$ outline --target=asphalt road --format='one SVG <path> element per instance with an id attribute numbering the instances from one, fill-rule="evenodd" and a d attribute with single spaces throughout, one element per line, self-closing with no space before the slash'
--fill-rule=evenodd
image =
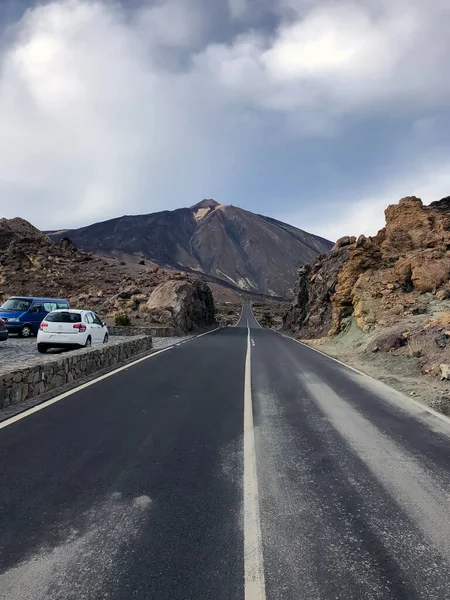
<path id="1" fill-rule="evenodd" d="M 222 329 L 178 345 L 107 377 L 17 421 L 0 424 L 0 599 L 5 600 L 132 600 L 346 600 L 399 599 L 448 600 L 450 596 L 450 425 L 393 391 L 292 340 L 258 326 L 248 306 L 244 308 L 238 327 Z"/>

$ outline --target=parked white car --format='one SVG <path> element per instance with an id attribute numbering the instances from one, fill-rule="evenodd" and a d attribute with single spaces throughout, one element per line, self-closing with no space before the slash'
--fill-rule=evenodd
<path id="1" fill-rule="evenodd" d="M 106 343 L 108 340 L 108 330 L 106 324 L 101 321 L 97 314 L 91 311 L 71 309 L 62 309 L 50 312 L 41 323 L 37 337 L 37 348 L 39 352 L 44 353 L 49 349 L 54 348 L 77 348 Z"/>

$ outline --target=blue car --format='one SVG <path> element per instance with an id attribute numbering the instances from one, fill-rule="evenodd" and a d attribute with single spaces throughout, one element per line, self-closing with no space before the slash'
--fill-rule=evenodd
<path id="1" fill-rule="evenodd" d="M 29 337 L 37 334 L 40 324 L 46 315 L 53 310 L 62 309 L 68 309 L 69 305 L 68 301 L 64 299 L 24 297 L 10 297 L 0 308 L 0 318 L 6 323 L 6 327 L 9 333 L 15 333 L 22 337 Z"/>

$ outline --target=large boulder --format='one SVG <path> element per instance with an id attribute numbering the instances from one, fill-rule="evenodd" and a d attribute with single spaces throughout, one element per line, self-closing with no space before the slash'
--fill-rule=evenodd
<path id="1" fill-rule="evenodd" d="M 206 283 L 200 280 L 171 280 L 157 286 L 152 293 L 147 303 L 148 317 L 156 322 L 176 327 L 183 332 L 189 332 L 213 326 L 215 322 L 213 297 L 210 289 Z"/>

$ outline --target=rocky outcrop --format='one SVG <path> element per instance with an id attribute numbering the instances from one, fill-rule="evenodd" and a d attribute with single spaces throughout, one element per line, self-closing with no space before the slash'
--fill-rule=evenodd
<path id="1" fill-rule="evenodd" d="M 184 332 L 188 332 L 213 326 L 215 322 L 214 313 L 214 303 L 211 291 L 205 283 L 199 280 L 185 280 L 178 281 L 169 281 L 158 286 L 151 295 L 146 306 L 151 320 L 168 326 L 174 326 Z"/>
<path id="2" fill-rule="evenodd" d="M 306 265 L 298 271 L 298 277 L 295 289 L 293 302 L 284 317 L 284 327 L 295 333 L 301 332 L 303 337 L 320 337 L 328 332 L 332 326 L 332 310 L 331 299 L 335 294 L 340 271 L 348 259 L 350 251 L 350 245 L 341 246 L 337 243 L 329 253 L 321 255 L 313 262 Z"/>
<path id="3" fill-rule="evenodd" d="M 403 314 L 420 314 L 424 307 L 423 295 L 429 293 L 442 300 L 450 296 L 450 197 L 424 207 L 421 200 L 415 197 L 406 197 L 385 209 L 386 225 L 375 237 L 341 238 L 329 253 L 322 255 L 299 271 L 293 303 L 284 318 L 285 327 L 292 332 L 307 338 L 337 334 L 341 329 L 344 318 L 353 315 L 362 330 L 368 330 L 378 325 L 393 325 Z"/>

